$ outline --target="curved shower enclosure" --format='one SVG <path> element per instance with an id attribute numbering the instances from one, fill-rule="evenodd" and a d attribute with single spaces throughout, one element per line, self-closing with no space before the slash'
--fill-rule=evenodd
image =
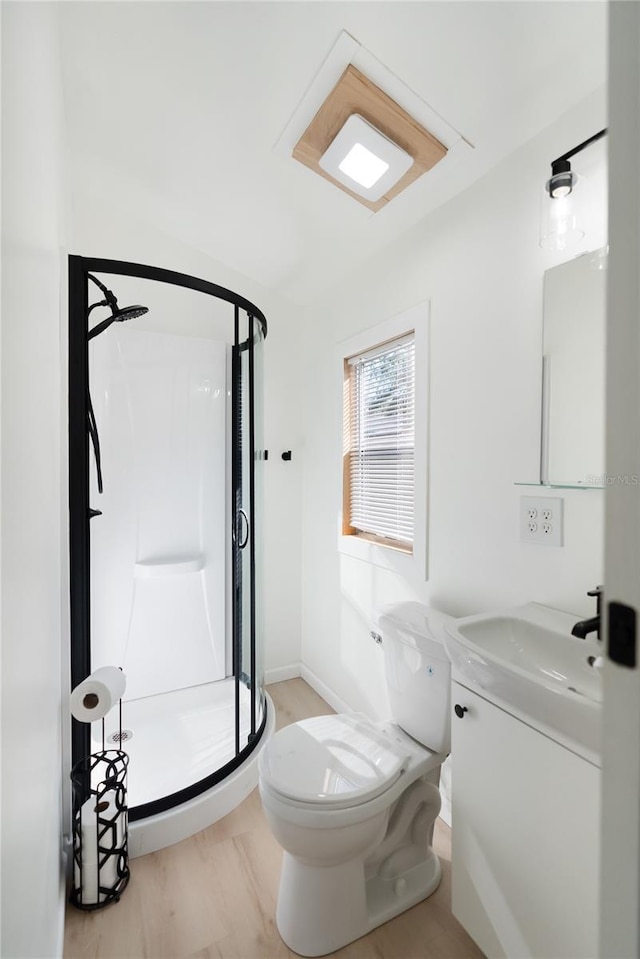
<path id="1" fill-rule="evenodd" d="M 71 688 L 104 664 L 122 667 L 127 677 L 121 740 L 117 715 L 106 720 L 107 748 L 117 746 L 129 753 L 129 816 L 131 823 L 165 819 L 170 811 L 212 794 L 247 763 L 268 724 L 263 682 L 260 573 L 262 468 L 267 457 L 262 438 L 262 369 L 266 319 L 257 307 L 237 294 L 199 278 L 139 264 L 74 256 L 69 258 L 69 454 L 71 622 Z M 72 764 L 102 747 L 101 723 L 87 725 L 72 720 Z"/>

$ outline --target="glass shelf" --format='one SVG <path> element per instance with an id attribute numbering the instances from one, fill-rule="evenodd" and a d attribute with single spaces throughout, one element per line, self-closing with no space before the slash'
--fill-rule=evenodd
<path id="1" fill-rule="evenodd" d="M 560 483 L 550 482 L 544 483 L 540 481 L 516 481 L 513 485 L 520 486 L 533 486 L 545 489 L 564 489 L 587 490 L 603 490 L 607 487 L 603 485 L 593 485 L 578 483 Z"/>

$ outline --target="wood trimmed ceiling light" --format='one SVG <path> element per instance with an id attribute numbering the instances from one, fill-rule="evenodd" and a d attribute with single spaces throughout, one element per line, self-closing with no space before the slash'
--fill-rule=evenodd
<path id="1" fill-rule="evenodd" d="M 353 66 L 349 65 L 293 149 L 293 157 L 373 211 L 378 211 L 445 156 L 448 149 L 378 87 Z M 368 163 L 368 169 L 360 174 L 351 164 L 360 159 Z M 399 162 L 398 172 L 394 175 L 395 161 Z M 375 183 L 385 191 L 380 196 Z"/>

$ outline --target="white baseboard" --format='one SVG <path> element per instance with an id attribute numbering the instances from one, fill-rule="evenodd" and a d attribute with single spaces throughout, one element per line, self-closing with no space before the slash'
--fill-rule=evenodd
<path id="1" fill-rule="evenodd" d="M 301 669 L 300 662 L 286 666 L 273 668 L 265 671 L 265 678 L 264 676 L 265 685 L 280 682 L 301 676 Z"/>
<path id="2" fill-rule="evenodd" d="M 55 955 L 56 959 L 62 959 L 64 952 L 64 946 L 65 924 L 67 896 L 66 868 L 67 856 L 63 851 L 59 889 L 58 924 L 56 935 L 56 950 Z"/>
<path id="3" fill-rule="evenodd" d="M 353 708 L 329 687 L 311 670 L 303 664 L 300 665 L 300 676 L 338 713 L 353 712 Z"/>

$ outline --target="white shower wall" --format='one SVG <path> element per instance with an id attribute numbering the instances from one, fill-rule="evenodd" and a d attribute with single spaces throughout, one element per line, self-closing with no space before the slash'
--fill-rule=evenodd
<path id="1" fill-rule="evenodd" d="M 90 378 L 92 399 L 101 442 L 104 492 L 98 495 L 95 467 L 91 453 L 91 506 L 104 514 L 91 520 L 91 598 L 92 668 L 108 664 L 121 666 L 127 675 L 127 700 L 136 699 L 222 679 L 227 674 L 225 633 L 227 478 L 227 347 L 224 342 L 137 329 L 135 319 L 128 324 L 115 324 L 90 343 Z"/>

